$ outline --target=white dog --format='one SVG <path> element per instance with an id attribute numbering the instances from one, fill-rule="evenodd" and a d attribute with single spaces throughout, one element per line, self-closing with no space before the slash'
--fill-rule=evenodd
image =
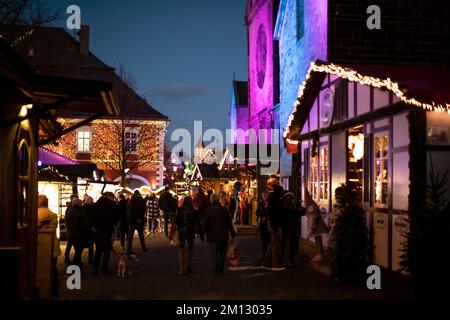
<path id="1" fill-rule="evenodd" d="M 139 258 L 135 255 L 130 255 L 122 254 L 120 258 L 118 265 L 118 269 L 117 274 L 118 277 L 125 278 L 125 274 L 128 274 L 128 276 L 132 276 L 132 271 L 131 267 L 136 263 L 139 262 Z"/>

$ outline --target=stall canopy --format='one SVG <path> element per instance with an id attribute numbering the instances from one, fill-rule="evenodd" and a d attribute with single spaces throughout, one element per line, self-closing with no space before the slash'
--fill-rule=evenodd
<path id="1" fill-rule="evenodd" d="M 78 164 L 78 162 L 74 160 L 57 153 L 50 150 L 44 147 L 39 147 L 39 152 L 38 157 L 39 161 L 43 164 L 50 165 L 73 165 Z"/>

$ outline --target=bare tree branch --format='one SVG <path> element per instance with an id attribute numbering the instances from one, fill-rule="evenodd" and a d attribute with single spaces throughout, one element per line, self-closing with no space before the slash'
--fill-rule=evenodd
<path id="1" fill-rule="evenodd" d="M 45 4 L 43 0 L 0 0 L 0 23 L 3 24 L 11 25 L 11 27 L 8 34 L 2 34 L 1 36 L 14 45 L 28 35 L 37 27 L 43 25 L 47 25 L 59 19 L 60 15 L 56 10 L 52 10 Z"/>

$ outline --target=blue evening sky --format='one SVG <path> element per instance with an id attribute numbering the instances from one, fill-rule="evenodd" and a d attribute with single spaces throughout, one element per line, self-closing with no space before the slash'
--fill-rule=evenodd
<path id="1" fill-rule="evenodd" d="M 139 93 L 148 99 L 151 105 L 171 119 L 168 139 L 173 128 L 185 128 L 193 130 L 193 120 L 202 120 L 204 129 L 213 128 L 224 130 L 230 126 L 228 114 L 231 98 L 231 82 L 235 71 L 237 80 L 247 80 L 247 37 L 244 22 L 246 0 L 130 0 L 126 1 L 112 0 L 49 0 L 45 2 L 51 7 L 60 11 L 61 17 L 57 24 L 64 27 L 67 16 L 66 9 L 71 3 L 80 6 L 82 23 L 90 25 L 90 50 L 107 64 L 116 68 L 122 64 L 135 78 Z"/>

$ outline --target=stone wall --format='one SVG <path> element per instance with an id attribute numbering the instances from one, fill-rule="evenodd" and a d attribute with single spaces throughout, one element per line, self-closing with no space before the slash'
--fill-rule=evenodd
<path id="1" fill-rule="evenodd" d="M 310 0 L 286 0 L 281 2 L 279 20 L 283 15 L 281 31 L 279 35 L 280 59 L 280 109 L 279 113 L 280 125 L 280 134 L 282 134 L 287 125 L 288 119 L 293 110 L 293 105 L 297 97 L 299 86 L 304 80 L 311 61 L 318 59 L 327 60 L 327 0 L 320 1 Z M 285 148 L 281 148 L 280 171 L 282 177 L 291 176 L 291 155 L 286 152 Z"/>
<path id="2" fill-rule="evenodd" d="M 249 126 L 253 128 L 271 128 L 270 117 L 267 113 L 274 107 L 274 53 L 273 38 L 274 16 L 274 0 L 262 0 L 260 1 L 253 1 L 252 9 L 247 13 L 248 33 L 248 76 L 249 82 L 248 86 L 249 90 Z"/>

